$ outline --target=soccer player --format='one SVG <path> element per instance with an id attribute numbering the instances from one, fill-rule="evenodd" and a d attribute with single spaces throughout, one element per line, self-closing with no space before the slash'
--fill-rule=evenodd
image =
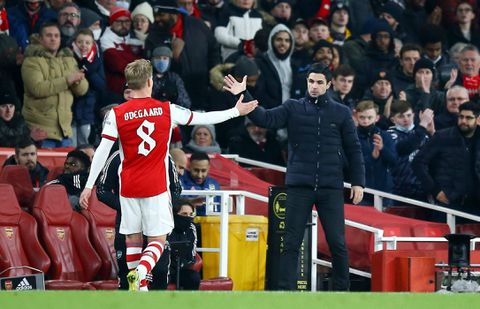
<path id="1" fill-rule="evenodd" d="M 114 142 L 118 139 L 121 157 L 120 178 L 120 202 L 122 214 L 119 232 L 126 235 L 127 261 L 130 271 L 127 276 L 130 290 L 148 291 L 146 275 L 152 270 L 163 252 L 166 237 L 174 227 L 173 217 L 170 205 L 168 171 L 168 151 L 172 127 L 178 125 L 215 124 L 239 116 L 248 114 L 258 105 L 257 100 L 242 104 L 243 96 L 238 100 L 235 107 L 228 110 L 205 113 L 197 113 L 170 103 L 157 101 L 151 98 L 153 84 L 152 75 L 152 67 L 149 61 L 140 59 L 126 65 L 125 74 L 132 99 L 112 109 L 105 119 L 101 142 L 95 153 L 86 186 L 80 197 L 81 208 L 87 209 L 93 185 L 104 165 Z M 148 246 L 142 251 L 142 233 L 148 237 Z"/>

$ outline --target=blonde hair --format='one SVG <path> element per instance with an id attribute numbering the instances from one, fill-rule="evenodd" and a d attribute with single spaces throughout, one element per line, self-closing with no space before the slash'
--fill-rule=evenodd
<path id="1" fill-rule="evenodd" d="M 361 101 L 356 105 L 355 110 L 357 112 L 363 112 L 367 110 L 374 109 L 377 114 L 379 113 L 379 109 L 378 105 L 373 102 L 375 101 L 369 100 L 364 100 L 362 101 Z"/>
<path id="2" fill-rule="evenodd" d="M 128 88 L 134 90 L 139 90 L 145 87 L 148 79 L 152 77 L 153 71 L 150 61 L 143 59 L 138 59 L 128 64 L 125 69 L 124 72 Z"/>

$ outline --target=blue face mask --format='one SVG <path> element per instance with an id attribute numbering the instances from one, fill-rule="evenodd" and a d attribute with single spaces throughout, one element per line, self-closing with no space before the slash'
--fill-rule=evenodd
<path id="1" fill-rule="evenodd" d="M 397 125 L 395 127 L 398 131 L 406 133 L 409 132 L 414 128 L 414 124 L 411 125 L 411 126 L 407 128 Z"/>
<path id="2" fill-rule="evenodd" d="M 153 65 L 157 72 L 160 73 L 165 73 L 169 68 L 170 63 L 170 59 L 166 60 L 153 60 Z"/>

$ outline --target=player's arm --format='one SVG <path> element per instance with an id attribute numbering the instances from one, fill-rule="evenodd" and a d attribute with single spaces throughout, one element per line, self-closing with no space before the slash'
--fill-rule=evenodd
<path id="1" fill-rule="evenodd" d="M 236 104 L 233 108 L 221 111 L 206 112 L 206 113 L 193 112 L 189 110 L 173 104 L 171 106 L 171 110 L 172 120 L 173 124 L 186 125 L 215 124 L 220 123 L 225 121 L 236 117 L 245 115 L 249 113 L 255 109 L 258 104 L 259 103 L 255 100 L 248 102 L 243 103 L 243 94 L 239 99 Z"/>

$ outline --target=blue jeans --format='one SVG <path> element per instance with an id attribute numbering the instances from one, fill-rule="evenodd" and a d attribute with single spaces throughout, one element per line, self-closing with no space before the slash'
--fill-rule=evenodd
<path id="1" fill-rule="evenodd" d="M 53 148 L 68 147 L 73 146 L 72 140 L 69 138 L 64 138 L 64 139 L 60 141 L 52 139 L 47 139 L 43 140 L 41 144 L 41 148 Z"/>

